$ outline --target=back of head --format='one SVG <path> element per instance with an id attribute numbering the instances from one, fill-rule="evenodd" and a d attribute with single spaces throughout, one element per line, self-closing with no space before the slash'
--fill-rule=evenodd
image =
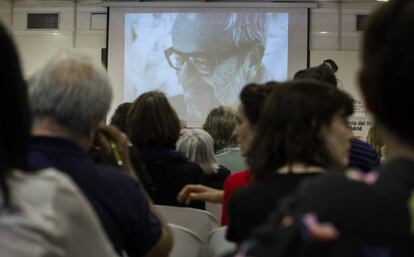
<path id="1" fill-rule="evenodd" d="M 139 96 L 130 108 L 128 115 L 129 116 L 127 133 L 132 143 L 138 147 L 150 148 L 161 147 L 170 147 L 174 148 L 176 142 L 179 137 L 180 129 L 180 122 L 176 113 L 163 93 L 158 91 L 150 91 Z"/>
<path id="2" fill-rule="evenodd" d="M 381 157 L 381 149 L 385 144 L 384 138 L 378 126 L 374 124 L 373 127 L 372 125 L 368 131 L 368 133 L 366 139 L 367 143 L 374 147 L 374 148 L 380 157 Z"/>
<path id="3" fill-rule="evenodd" d="M 240 94 L 240 101 L 243 106 L 243 109 L 247 118 L 252 125 L 255 125 L 259 120 L 260 115 L 265 102 L 266 97 L 271 93 L 273 89 L 277 88 L 280 84 L 277 82 L 269 82 L 265 84 L 259 84 L 251 83 L 245 86 L 242 90 Z"/>
<path id="4" fill-rule="evenodd" d="M 332 69 L 330 68 L 325 64 L 321 64 L 321 65 L 302 70 L 298 71 L 294 76 L 294 79 L 304 79 L 308 80 L 311 79 L 323 82 L 333 86 L 337 87 L 337 79 Z"/>
<path id="5" fill-rule="evenodd" d="M 30 115 L 27 98 L 26 85 L 23 79 L 17 52 L 13 42 L 3 26 L 0 25 L 0 48 L 2 51 L 2 57 L 0 62 L 2 74 L 1 79 L 2 79 L 3 91 L 0 95 L 0 100 L 3 124 L 1 127 L 0 140 L 0 188 L 2 191 L 5 204 L 9 205 L 9 193 L 6 181 L 8 174 L 12 168 L 24 169 L 26 165 L 26 146 L 30 131 Z"/>
<path id="6" fill-rule="evenodd" d="M 213 143 L 213 139 L 209 133 L 202 129 L 182 129 L 179 138 L 176 144 L 177 150 L 185 154 L 189 159 L 191 161 L 198 164 L 202 169 L 205 174 L 211 174 L 216 173 L 219 167 L 216 161 L 214 153 Z"/>
<path id="7" fill-rule="evenodd" d="M 215 153 L 227 147 L 235 146 L 237 143 L 235 138 L 233 135 L 233 131 L 237 123 L 237 112 L 233 108 L 226 106 L 220 106 L 210 111 L 202 128 L 209 133 L 213 137 L 214 143 L 214 147 Z"/>
<path id="8" fill-rule="evenodd" d="M 253 147 L 254 151 L 248 155 L 248 161 L 252 168 L 252 174 L 256 179 L 260 179 L 264 178 L 282 166 L 294 163 L 302 163 L 306 165 L 314 166 L 327 167 L 335 165 L 333 158 L 326 147 L 324 139 L 321 132 L 324 126 L 329 126 L 335 115 L 340 115 L 345 118 L 352 114 L 353 110 L 352 99 L 346 94 L 328 85 L 314 81 L 299 80 L 285 83 L 275 89 L 266 100 L 265 106 L 256 128 L 256 137 Z"/>
<path id="9" fill-rule="evenodd" d="M 414 36 L 412 32 L 414 25 L 414 1 L 408 0 L 391 0 L 380 7 L 370 18 L 365 31 L 364 36 L 362 56 L 363 66 L 360 83 L 366 100 L 367 106 L 374 114 L 377 120 L 388 128 L 397 136 L 406 143 L 414 147 L 414 120 L 409 118 L 401 122 L 400 115 L 414 109 L 414 102 L 412 98 L 414 94 L 414 78 L 413 74 L 414 60 Z"/>
<path id="10" fill-rule="evenodd" d="M 99 117 L 104 118 L 110 106 L 112 95 L 111 88 L 105 70 L 101 67 L 94 66 L 91 59 L 85 56 L 75 53 L 67 51 L 59 54 L 54 57 L 40 70 L 31 77 L 29 85 L 29 96 L 31 112 L 34 119 L 50 118 L 74 132 L 82 134 L 87 132 L 92 122 Z"/>
<path id="11" fill-rule="evenodd" d="M 121 104 L 116 108 L 116 109 L 111 119 L 110 124 L 115 126 L 121 130 L 121 131 L 126 132 L 127 130 L 128 112 L 130 108 L 132 105 L 132 103 L 126 102 Z"/>

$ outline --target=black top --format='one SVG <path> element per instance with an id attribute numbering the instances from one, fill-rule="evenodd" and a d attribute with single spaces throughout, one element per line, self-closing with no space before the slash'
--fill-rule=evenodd
<path id="1" fill-rule="evenodd" d="M 240 242 L 247 238 L 248 236 L 255 227 L 266 222 L 268 216 L 278 205 L 280 199 L 294 191 L 299 182 L 305 179 L 313 177 L 320 174 L 318 173 L 295 173 L 283 174 L 275 173 L 263 181 L 255 182 L 249 185 L 236 190 L 231 196 L 228 204 L 229 220 L 227 235 L 227 239 L 236 242 Z"/>
<path id="2" fill-rule="evenodd" d="M 54 167 L 63 172 L 71 178 L 83 192 L 93 207 L 110 240 L 119 254 L 125 251 L 131 257 L 145 256 L 149 249 L 153 247 L 160 237 L 161 233 L 161 226 L 158 220 L 150 211 L 148 202 L 139 185 L 132 179 L 124 174 L 124 172 L 116 168 L 95 163 L 86 151 L 74 142 L 63 138 L 45 137 L 32 137 L 29 144 L 29 169 L 33 171 L 49 167 Z"/>
<path id="3" fill-rule="evenodd" d="M 414 256 L 414 232 L 413 228 L 414 206 L 414 161 L 398 159 L 386 162 L 380 169 L 379 177 L 374 173 L 364 174 L 351 169 L 341 173 L 329 172 L 299 185 L 295 193 L 290 196 L 290 208 L 285 208 L 280 216 L 281 209 L 272 214 L 272 219 L 258 230 L 252 239 L 244 244 L 243 254 L 236 256 L 255 256 L 259 257 L 282 256 L 318 256 L 322 257 L 375 256 L 407 257 Z M 303 218 L 310 213 L 314 214 L 320 223 L 330 222 L 337 230 L 339 235 L 336 239 L 322 240 L 310 234 Z M 294 223 L 288 226 L 282 226 L 280 217 L 287 215 L 295 217 Z M 288 213 L 286 209 L 291 209 Z"/>
<path id="4" fill-rule="evenodd" d="M 130 160 L 134 169 L 135 173 L 135 174 L 139 179 L 142 185 L 150 197 L 154 200 L 155 193 L 156 189 L 151 177 L 150 177 L 144 163 L 143 162 L 140 157 L 140 155 L 138 149 L 134 146 L 130 146 L 129 148 L 129 152 Z"/>
<path id="5" fill-rule="evenodd" d="M 172 148 L 167 148 L 139 149 L 140 156 L 148 172 L 151 177 L 156 189 L 154 196 L 154 202 L 158 205 L 167 205 L 187 207 L 191 207 L 201 209 L 205 209 L 205 202 L 194 201 L 189 205 L 181 204 L 177 202 L 177 196 L 180 190 L 187 184 L 203 184 L 204 181 L 202 169 L 196 164 L 186 159 L 185 155 L 175 150 Z"/>
<path id="6" fill-rule="evenodd" d="M 144 164 L 140 158 L 139 153 L 136 147 L 131 145 L 127 148 L 129 148 L 129 153 L 130 161 L 132 165 L 134 171 L 141 184 L 149 196 L 153 199 L 155 192 L 155 186 L 153 182 L 146 169 Z M 89 154 L 93 160 L 97 163 L 105 164 L 115 166 L 113 167 L 118 167 L 115 161 L 112 163 L 102 160 L 102 157 L 97 149 L 92 148 L 89 152 Z"/>
<path id="7" fill-rule="evenodd" d="M 209 175 L 205 175 L 204 177 L 205 181 L 205 185 L 209 187 L 222 190 L 223 188 L 224 182 L 227 177 L 231 174 L 230 170 L 229 170 L 225 167 L 220 165 L 218 171 L 217 169 L 217 173 L 214 173 Z"/>

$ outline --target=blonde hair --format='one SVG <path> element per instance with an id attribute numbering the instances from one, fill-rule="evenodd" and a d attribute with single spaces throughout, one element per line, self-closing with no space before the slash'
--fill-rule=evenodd
<path id="1" fill-rule="evenodd" d="M 176 144 L 176 149 L 186 155 L 189 160 L 199 165 L 202 169 L 205 175 L 216 173 L 219 168 L 216 158 L 214 154 L 213 139 L 209 133 L 202 129 L 182 129 L 178 140 Z"/>
<path id="2" fill-rule="evenodd" d="M 229 106 L 219 106 L 219 107 L 212 109 L 208 115 L 202 128 L 209 133 L 212 137 L 214 141 L 214 150 L 216 153 L 223 149 L 227 147 L 232 147 L 237 145 L 236 139 L 233 134 L 233 131 L 237 124 L 237 111 Z"/>
<path id="3" fill-rule="evenodd" d="M 371 126 L 368 132 L 366 139 L 367 143 L 368 143 L 373 146 L 376 151 L 380 157 L 382 157 L 381 153 L 381 149 L 385 144 L 384 140 L 383 135 L 380 129 L 374 124 L 375 125 Z"/>

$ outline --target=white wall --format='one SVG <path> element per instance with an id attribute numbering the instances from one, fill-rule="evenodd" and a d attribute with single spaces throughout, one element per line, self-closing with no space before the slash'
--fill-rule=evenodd
<path id="1" fill-rule="evenodd" d="M 17 2 L 12 5 L 11 3 L 0 3 L 0 19 L 9 29 L 13 35 L 19 50 L 24 73 L 27 77 L 40 67 L 52 56 L 57 52 L 63 49 L 70 49 L 90 55 L 96 63 L 101 63 L 101 49 L 106 47 L 106 30 L 91 30 L 91 13 L 106 13 L 106 9 L 99 4 L 81 3 L 76 5 L 68 0 L 67 2 L 51 1 L 47 2 L 49 3 L 32 1 L 33 2 Z M 46 13 L 49 12 L 59 13 L 59 29 L 55 30 L 30 30 L 26 28 L 27 17 L 27 13 Z"/>
<path id="2" fill-rule="evenodd" d="M 372 120 L 366 111 L 364 103 L 358 87 L 358 83 L 357 79 L 360 66 L 360 53 L 362 34 L 356 30 L 356 14 L 368 14 L 379 4 L 363 4 L 353 3 L 340 6 L 337 4 L 325 4 L 311 11 L 311 22 L 310 45 L 311 50 L 310 57 L 310 62 L 311 66 L 317 65 L 326 59 L 333 59 L 338 65 L 339 69 L 336 75 L 339 80 L 339 87 L 349 93 L 355 100 L 354 104 L 355 112 L 350 121 L 355 136 L 365 139 L 370 124 Z"/>

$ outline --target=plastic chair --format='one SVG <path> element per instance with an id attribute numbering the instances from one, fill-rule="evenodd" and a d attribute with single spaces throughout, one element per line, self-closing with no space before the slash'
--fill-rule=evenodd
<path id="1" fill-rule="evenodd" d="M 156 205 L 156 206 L 167 222 L 175 224 L 189 229 L 199 236 L 202 240 L 206 240 L 210 232 L 214 229 L 218 227 L 218 222 L 215 216 L 207 211 L 192 208 L 182 207 L 168 206 L 160 205 Z"/>
<path id="2" fill-rule="evenodd" d="M 206 211 L 207 211 L 214 215 L 218 221 L 221 219 L 222 205 L 223 204 L 213 203 L 206 202 Z"/>
<path id="3" fill-rule="evenodd" d="M 226 233 L 227 229 L 227 226 L 223 226 L 215 229 L 209 234 L 208 239 L 208 256 L 211 257 L 217 257 L 234 250 L 236 249 L 236 244 L 229 241 L 225 238 Z"/>
<path id="4" fill-rule="evenodd" d="M 190 230 L 184 227 L 177 225 L 169 223 L 168 225 L 171 230 L 173 239 L 173 245 L 172 250 L 169 257 L 200 257 L 204 256 L 203 253 L 204 247 L 203 242 L 200 237 Z"/>

